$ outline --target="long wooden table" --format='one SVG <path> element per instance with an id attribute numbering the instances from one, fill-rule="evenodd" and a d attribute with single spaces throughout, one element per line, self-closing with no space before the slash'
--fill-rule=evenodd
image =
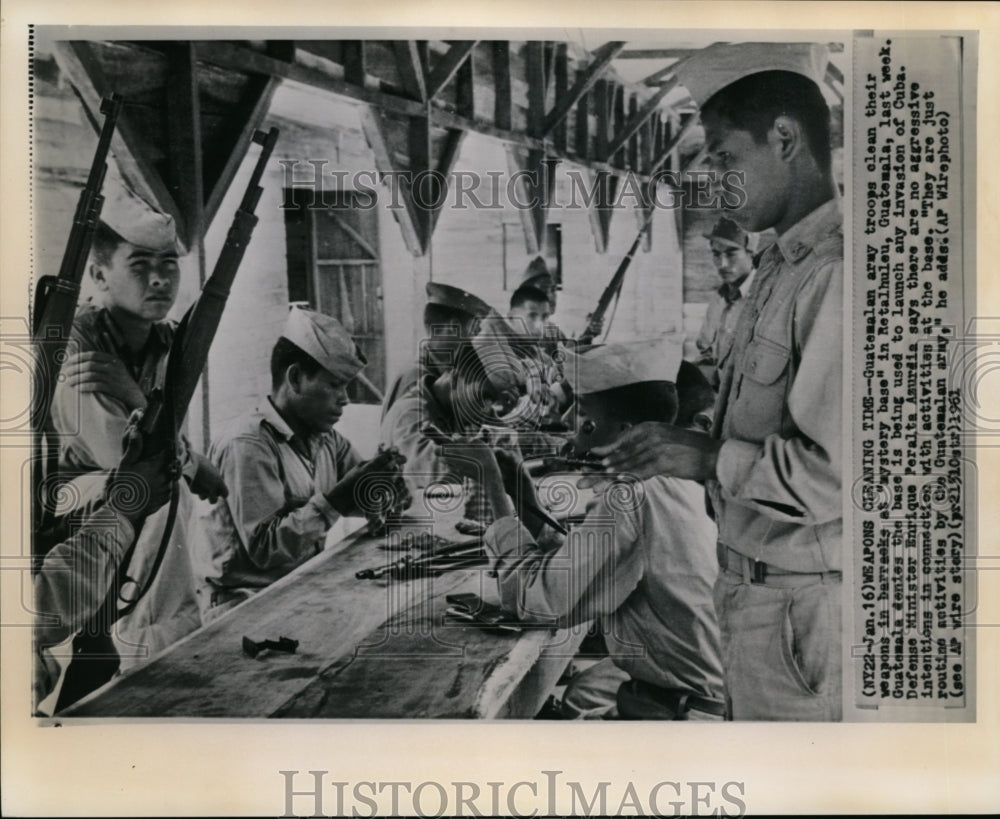
<path id="1" fill-rule="evenodd" d="M 384 549 L 385 538 L 373 538 L 363 529 L 327 549 L 292 573 L 142 665 L 121 675 L 58 717 L 401 718 L 532 718 L 542 705 L 586 634 L 586 624 L 567 629 L 535 628 L 516 633 L 491 631 L 445 619 L 446 594 L 469 591 L 496 603 L 496 582 L 485 566 L 408 580 L 356 579 L 355 572 L 398 559 L 402 553 Z M 404 531 L 458 539 L 453 515 L 411 521 Z M 266 651 L 253 659 L 241 650 L 244 636 L 254 640 L 288 638 L 299 641 L 296 653 Z"/>

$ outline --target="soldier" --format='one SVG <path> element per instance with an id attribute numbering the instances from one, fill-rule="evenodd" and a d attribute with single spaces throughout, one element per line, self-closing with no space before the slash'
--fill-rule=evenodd
<path id="1" fill-rule="evenodd" d="M 494 312 L 490 306 L 473 294 L 454 286 L 432 282 L 426 285 L 427 302 L 424 308 L 423 321 L 426 335 L 420 346 L 418 362 L 408 366 L 397 375 L 387 390 L 382 405 L 381 421 L 384 422 L 387 413 L 398 398 L 416 384 L 421 375 L 441 376 L 451 365 L 455 352 L 464 340 L 472 338 L 478 329 L 479 320 Z"/>
<path id="2" fill-rule="evenodd" d="M 714 171 L 741 171 L 745 201 L 731 215 L 749 232 L 774 228 L 778 238 L 760 259 L 755 282 L 734 335 L 732 352 L 723 371 L 712 440 L 666 424 L 641 424 L 628 431 L 616 444 L 597 449 L 611 472 L 629 472 L 644 478 L 658 473 L 706 482 L 719 526 L 720 573 L 716 594 L 728 694 L 734 719 L 830 721 L 841 718 L 841 572 L 843 560 L 841 451 L 843 259 L 842 219 L 831 172 L 829 112 L 819 86 L 828 60 L 824 48 L 808 45 L 771 43 L 711 46 L 681 65 L 678 77 L 700 104 L 708 157 Z"/>
<path id="3" fill-rule="evenodd" d="M 749 247 L 750 235 L 731 220 L 722 216 L 705 238 L 709 240 L 713 262 L 722 280 L 722 284 L 709 303 L 704 322 L 695 342 L 701 354 L 696 363 L 709 368 L 710 380 L 718 384 L 717 370 L 721 370 L 731 349 L 733 333 L 740 313 L 753 280 L 753 259 Z"/>
<path id="4" fill-rule="evenodd" d="M 76 510 L 100 500 L 108 471 L 118 466 L 123 454 L 123 443 L 131 412 L 144 409 L 153 390 L 162 384 L 175 325 L 165 319 L 176 300 L 180 275 L 177 238 L 172 218 L 152 210 L 142 201 L 125 189 L 108 199 L 94 239 L 89 273 L 97 291 L 96 301 L 82 305 L 75 319 L 69 344 L 76 353 L 67 360 L 53 397 L 52 422 L 60 437 L 60 473 L 73 481 L 65 494 L 76 498 Z M 185 525 L 191 501 L 190 490 L 213 502 L 227 491 L 219 473 L 180 439 L 184 480 L 178 483 L 175 515 L 169 505 L 144 520 L 128 573 L 141 585 L 154 578 L 145 595 L 114 625 L 112 636 L 122 670 L 166 647 L 200 625 L 191 574 Z M 68 685 L 66 695 L 87 693 Z"/>
<path id="5" fill-rule="evenodd" d="M 525 285 L 520 287 L 512 294 L 508 314 L 508 323 L 516 335 L 529 339 L 540 339 L 544 337 L 547 322 L 551 312 L 549 298 L 546 292 L 529 285 Z"/>
<path id="6" fill-rule="evenodd" d="M 497 576 L 502 606 L 523 620 L 564 625 L 599 619 L 610 656 L 571 680 L 563 702 L 567 716 L 618 716 L 637 719 L 722 719 L 725 710 L 718 628 L 711 593 L 718 571 L 714 550 L 716 528 L 705 512 L 703 488 L 693 481 L 653 476 L 637 487 L 613 487 L 588 508 L 587 516 L 556 549 L 542 549 L 512 514 L 512 506 L 499 497 L 498 519 L 484 537 Z M 681 361 L 680 345 L 667 338 L 594 347 L 579 355 L 567 351 L 566 372 L 577 396 L 579 429 L 573 443 L 578 453 L 585 453 L 594 445 L 612 441 L 622 430 L 647 420 L 666 421 L 706 432 L 715 395 L 695 365 Z"/>
<path id="7" fill-rule="evenodd" d="M 212 619 L 283 576 L 322 551 L 327 530 L 342 516 L 364 514 L 356 489 L 363 477 L 382 473 L 386 460 L 380 456 L 364 462 L 349 441 L 333 429 L 348 402 L 347 387 L 366 363 L 351 337 L 336 319 L 314 311 L 292 308 L 271 355 L 272 392 L 259 406 L 240 417 L 211 445 L 210 458 L 225 478 L 231 492 L 225 502 L 201 511 L 197 518 L 198 539 L 194 554 L 199 600 L 205 620 Z"/>

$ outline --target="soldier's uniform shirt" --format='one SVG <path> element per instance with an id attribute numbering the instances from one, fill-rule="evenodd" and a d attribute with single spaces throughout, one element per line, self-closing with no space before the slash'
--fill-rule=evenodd
<path id="1" fill-rule="evenodd" d="M 832 721 L 841 718 L 841 663 L 840 572 L 843 562 L 841 447 L 842 435 L 843 244 L 839 203 L 832 199 L 789 229 L 764 254 L 735 333 L 733 351 L 723 371 L 713 433 L 723 440 L 717 463 L 717 480 L 706 482 L 719 525 L 719 551 L 725 563 L 716 588 L 716 604 L 723 641 L 723 655 L 733 719 Z M 752 581 L 749 566 L 740 556 L 760 561 L 786 574 L 770 571 L 763 583 Z"/>
<path id="2" fill-rule="evenodd" d="M 842 435 L 843 244 L 839 204 L 833 199 L 790 228 L 765 253 L 733 339 L 734 352 L 722 374 L 713 432 L 724 441 L 718 458 L 717 481 L 710 482 L 722 542 L 738 552 L 788 571 L 813 572 L 842 569 L 841 455 Z"/>
<path id="3" fill-rule="evenodd" d="M 212 506 L 200 504 L 197 520 L 197 544 L 193 555 L 198 581 L 203 612 L 211 606 L 213 591 L 256 590 L 266 587 L 323 550 L 326 533 L 340 516 L 325 497 L 348 471 L 363 461 L 348 440 L 334 430 L 304 438 L 294 433 L 269 399 L 237 420 L 211 445 L 209 457 L 228 485 L 229 496 Z"/>
<path id="4" fill-rule="evenodd" d="M 198 628 L 201 622 L 195 597 L 186 526 L 193 498 L 185 480 L 177 483 L 178 500 L 176 517 L 156 580 L 132 612 L 118 620 L 111 633 L 121 657 L 121 670 L 125 670 Z M 95 499 L 103 488 L 106 472 L 120 464 L 124 434 L 130 413 L 116 400 L 101 392 L 83 392 L 59 382 L 53 396 L 52 421 L 61 438 L 60 472 L 68 477 L 77 476 L 72 486 L 77 487 L 78 507 Z M 123 361 L 147 399 L 155 387 L 161 385 L 174 327 L 168 322 L 154 323 L 145 347 L 135 356 L 126 348 L 122 334 L 107 309 L 84 304 L 75 318 L 70 340 L 71 353 L 96 351 L 113 354 Z M 169 503 L 145 519 L 130 566 L 129 575 L 143 584 L 156 557 L 168 519 Z M 195 461 L 183 458 L 185 475 L 194 473 Z M 180 441 L 182 454 L 187 452 L 186 442 Z"/>
<path id="5" fill-rule="evenodd" d="M 600 618 L 612 661 L 634 678 L 665 688 L 720 701 L 724 699 L 718 627 L 711 593 L 718 571 L 715 555 L 716 528 L 705 513 L 703 488 L 695 482 L 657 476 L 642 482 L 644 500 L 635 503 L 621 495 L 604 495 L 555 552 L 538 550 L 526 528 L 513 516 L 495 521 L 484 537 L 497 573 L 502 607 L 524 620 L 567 624 Z"/>
<path id="6" fill-rule="evenodd" d="M 434 376 L 427 376 L 413 382 L 396 400 L 382 418 L 380 440 L 387 448 L 394 447 L 407 459 L 402 468 L 408 491 L 415 498 L 421 497 L 425 487 L 432 483 L 448 480 L 452 473 L 446 461 L 442 456 L 441 447 L 422 434 L 422 428 L 429 423 L 446 433 L 454 432 L 454 420 L 449 409 L 442 405 L 435 395 L 432 386 L 435 380 Z"/>
<path id="7" fill-rule="evenodd" d="M 118 401 L 102 393 L 82 393 L 59 382 L 54 393 L 51 418 L 60 437 L 60 472 L 67 475 L 112 469 L 118 465 L 122 455 L 122 441 L 130 414 Z M 174 331 L 173 324 L 165 321 L 153 323 L 147 343 L 137 355 L 126 347 L 122 333 L 107 309 L 87 304 L 81 307 L 74 319 L 68 351 L 72 353 L 96 351 L 113 355 L 122 361 L 146 398 L 163 379 L 168 354 Z"/>
<path id="8" fill-rule="evenodd" d="M 700 352 L 719 368 L 723 368 L 732 347 L 733 337 L 738 320 L 755 276 L 752 270 L 739 286 L 740 298 L 730 302 L 720 293 L 715 293 L 709 303 L 703 324 L 696 339 L 696 345 Z"/>

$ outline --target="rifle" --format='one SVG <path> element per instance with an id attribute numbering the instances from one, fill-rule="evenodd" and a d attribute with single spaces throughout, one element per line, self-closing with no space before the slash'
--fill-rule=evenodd
<path id="1" fill-rule="evenodd" d="M 592 343 L 598 334 L 598 327 L 603 320 L 613 300 L 617 297 L 621 290 L 625 275 L 637 251 L 643 235 L 650 227 L 655 210 L 651 209 L 640 229 L 630 249 L 617 268 L 608 285 L 603 292 L 594 311 L 587 316 L 587 327 L 577 340 L 578 344 L 587 345 Z"/>
<path id="2" fill-rule="evenodd" d="M 216 264 L 198 299 L 188 310 L 180 321 L 172 342 L 163 386 L 153 392 L 137 426 L 142 444 L 137 460 L 157 454 L 167 447 L 176 451 L 178 431 L 182 425 L 197 383 L 205 366 L 231 287 L 258 219 L 254 212 L 263 191 L 260 182 L 278 137 L 278 128 L 271 128 L 267 134 L 256 130 L 252 140 L 263 147 Z M 118 610 L 116 619 L 130 612 L 151 586 L 164 556 L 172 527 L 177 503 L 175 487 L 171 501 L 170 514 L 161 545 L 146 582 L 135 597 L 126 602 L 126 606 Z M 121 572 L 126 571 L 138 539 L 138 535 L 121 563 Z M 136 582 L 124 574 L 125 583 Z M 179 476 L 179 467 L 175 464 L 175 477 Z"/>
<path id="3" fill-rule="evenodd" d="M 130 576 L 129 570 L 143 524 L 136 526 L 135 538 L 119 563 L 117 575 L 102 604 L 73 641 L 74 661 L 67 670 L 56 712 L 108 681 L 120 665 L 110 637 L 110 630 L 113 623 L 132 611 L 151 587 L 165 556 L 177 511 L 179 466 L 176 456 L 178 430 L 183 422 L 197 382 L 204 368 L 233 281 L 258 219 L 253 213 L 263 191 L 260 182 L 278 136 L 278 129 L 272 127 L 267 134 L 257 131 L 252 140 L 262 145 L 262 150 L 217 262 L 197 301 L 182 318 L 175 333 L 168 359 L 164 384 L 152 393 L 136 426 L 142 445 L 135 448 L 136 457 L 122 460 L 123 467 L 168 449 L 173 455 L 172 476 L 175 480 L 163 535 L 156 555 L 143 583 Z"/>
<path id="4" fill-rule="evenodd" d="M 123 103 L 121 95 L 112 94 L 102 100 L 100 110 L 105 118 L 86 183 L 80 194 L 58 276 L 46 275 L 38 280 L 32 311 L 32 340 L 35 354 L 32 405 L 33 450 L 32 513 L 35 535 L 33 553 L 38 558 L 43 557 L 50 544 L 62 539 L 54 530 L 55 517 L 51 504 L 42 498 L 50 493 L 42 491 L 46 477 L 56 473 L 58 453 L 49 416 L 53 394 L 70 335 L 78 301 L 83 274 L 91 249 L 104 201 L 102 190 L 112 138 Z"/>

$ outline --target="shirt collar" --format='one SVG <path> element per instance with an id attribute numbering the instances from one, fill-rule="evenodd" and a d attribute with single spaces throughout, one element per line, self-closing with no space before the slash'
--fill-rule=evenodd
<path id="1" fill-rule="evenodd" d="M 125 348 L 125 340 L 122 331 L 106 306 L 99 309 L 99 319 L 116 349 L 121 350 Z M 168 321 L 152 323 L 147 345 L 153 344 L 158 348 L 169 349 L 172 338 L 172 327 Z"/>
<path id="2" fill-rule="evenodd" d="M 274 405 L 269 396 L 258 410 L 263 420 L 273 427 L 278 434 L 285 440 L 290 440 L 296 436 L 295 432 L 291 428 Z"/>
<path id="3" fill-rule="evenodd" d="M 798 263 L 809 254 L 814 246 L 834 228 L 841 224 L 842 219 L 839 199 L 834 197 L 808 214 L 777 238 L 776 244 L 784 259 L 793 263 Z"/>

